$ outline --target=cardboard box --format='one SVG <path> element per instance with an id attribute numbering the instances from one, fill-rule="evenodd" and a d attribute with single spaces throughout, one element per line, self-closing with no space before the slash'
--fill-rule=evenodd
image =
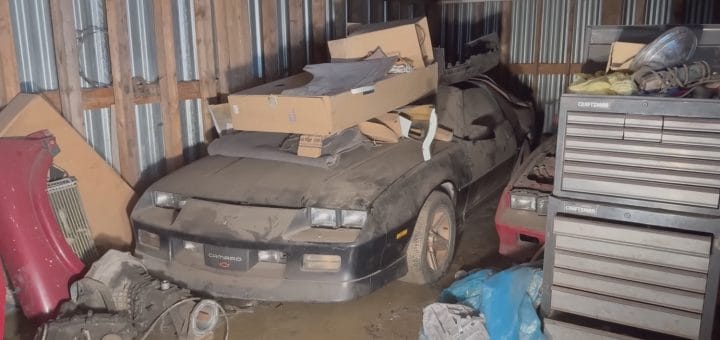
<path id="1" fill-rule="evenodd" d="M 0 137 L 24 136 L 37 131 L 47 129 L 54 135 L 61 152 L 53 158 L 53 162 L 72 176 L 76 177 L 84 210 L 94 237 L 96 246 L 102 249 L 116 248 L 125 250 L 129 248 L 132 238 L 128 210 L 135 194 L 129 185 L 95 151 L 85 140 L 60 114 L 52 105 L 39 95 L 19 94 L 0 112 Z"/>
<path id="2" fill-rule="evenodd" d="M 623 70 L 628 69 L 634 57 L 645 45 L 640 43 L 614 42 L 611 45 L 608 61 L 606 68 L 606 72 L 618 70 Z"/>
<path id="3" fill-rule="evenodd" d="M 372 92 L 355 93 L 348 91 L 336 95 L 305 97 L 279 95 L 283 90 L 300 86 L 311 80 L 311 74 L 303 73 L 228 96 L 228 100 L 232 107 L 232 114 L 233 127 L 238 130 L 280 132 L 327 136 L 356 125 L 361 122 L 383 114 L 421 98 L 436 92 L 438 75 L 437 64 L 405 74 L 392 75 L 376 83 Z"/>
<path id="4" fill-rule="evenodd" d="M 330 51 L 332 58 L 362 58 L 379 46 L 387 46 L 385 52 L 396 51 L 402 56 L 415 60 L 422 60 L 411 73 L 390 75 L 374 84 L 371 91 L 347 91 L 339 94 L 327 96 L 289 96 L 280 94 L 283 90 L 299 87 L 311 81 L 312 77 L 309 73 L 302 73 L 227 96 L 231 106 L 233 127 L 238 130 L 293 133 L 320 136 L 328 136 L 367 120 L 384 114 L 421 98 L 435 93 L 438 80 L 438 66 L 433 57 L 425 18 L 382 30 L 358 34 L 347 38 L 329 42 Z"/>
<path id="5" fill-rule="evenodd" d="M 414 68 L 420 68 L 428 66 L 435 62 L 427 19 L 423 18 L 411 20 L 405 20 L 387 23 L 366 25 L 366 28 L 357 28 L 361 32 L 346 38 L 328 41 L 329 52 L 332 59 L 362 59 L 377 48 L 380 47 L 386 55 L 403 57 L 412 60 Z"/>

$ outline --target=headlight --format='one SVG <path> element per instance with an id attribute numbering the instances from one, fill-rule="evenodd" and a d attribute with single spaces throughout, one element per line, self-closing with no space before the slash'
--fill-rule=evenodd
<path id="1" fill-rule="evenodd" d="M 536 210 L 538 214 L 539 215 L 543 216 L 547 215 L 548 205 L 548 196 L 541 196 L 537 198 L 536 203 L 537 208 Z"/>
<path id="2" fill-rule="evenodd" d="M 332 228 L 338 227 L 337 220 L 337 213 L 335 209 L 310 208 L 310 221 L 312 226 L 334 227 Z"/>
<path id="3" fill-rule="evenodd" d="M 187 197 L 178 194 L 156 191 L 152 192 L 153 198 L 154 206 L 158 207 L 176 209 L 180 209 L 184 206 L 187 201 Z"/>
<path id="4" fill-rule="evenodd" d="M 138 229 L 137 234 L 137 238 L 138 244 L 155 250 L 159 250 L 161 244 L 159 235 L 142 229 Z"/>
<path id="5" fill-rule="evenodd" d="M 341 266 L 341 257 L 337 255 L 308 254 L 307 254 L 304 253 L 302 261 L 302 269 L 308 271 L 317 271 L 336 272 L 340 270 Z"/>
<path id="6" fill-rule="evenodd" d="M 511 208 L 514 209 L 527 210 L 536 211 L 536 195 L 531 193 L 523 192 L 511 192 Z"/>
<path id="7" fill-rule="evenodd" d="M 548 201 L 548 196 L 543 194 L 539 195 L 535 193 L 531 192 L 523 191 L 515 191 L 511 193 L 511 208 L 516 209 L 532 211 L 536 211 L 537 214 L 542 216 L 547 215 Z"/>
<path id="8" fill-rule="evenodd" d="M 365 226 L 367 219 L 367 211 L 347 210 L 341 210 L 341 218 L 340 225 L 344 227 L 351 228 L 362 228 Z"/>
<path id="9" fill-rule="evenodd" d="M 342 210 L 319 208 L 310 208 L 309 211 L 311 226 L 322 227 L 330 227 L 335 228 L 339 227 L 354 228 L 363 228 L 366 224 L 368 215 L 366 211 L 352 210 Z"/>
<path id="10" fill-rule="evenodd" d="M 287 254 L 283 252 L 275 250 L 259 250 L 258 253 L 258 260 L 261 262 L 284 263 L 288 262 L 287 261 Z"/>
<path id="11" fill-rule="evenodd" d="M 183 241 L 183 249 L 186 250 L 193 252 L 202 252 L 203 248 L 202 244 L 196 242 L 188 241 Z"/>

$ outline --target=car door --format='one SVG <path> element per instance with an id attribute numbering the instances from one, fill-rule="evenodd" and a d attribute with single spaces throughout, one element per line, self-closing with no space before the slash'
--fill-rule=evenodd
<path id="1" fill-rule="evenodd" d="M 470 203 L 475 204 L 481 201 L 504 185 L 511 169 L 506 169 L 508 165 L 512 166 L 512 161 L 516 153 L 517 144 L 512 125 L 506 118 L 492 91 L 480 84 L 465 88 L 463 92 L 463 111 L 466 136 L 461 143 L 466 151 L 467 161 L 472 177 Z"/>

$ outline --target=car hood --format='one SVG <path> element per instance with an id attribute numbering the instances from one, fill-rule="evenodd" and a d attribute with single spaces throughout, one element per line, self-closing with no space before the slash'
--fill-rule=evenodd
<path id="1" fill-rule="evenodd" d="M 375 198 L 399 177 L 422 162 L 421 143 L 414 140 L 404 140 L 399 143 L 379 146 L 370 149 L 358 149 L 344 153 L 338 163 L 333 168 L 323 168 L 306 165 L 269 160 L 216 156 L 208 156 L 192 163 L 166 176 L 151 186 L 149 190 L 171 192 L 195 198 L 254 205 L 294 208 L 313 206 L 343 209 L 367 209 Z M 435 143 L 435 153 L 441 148 L 446 147 L 451 143 Z"/>

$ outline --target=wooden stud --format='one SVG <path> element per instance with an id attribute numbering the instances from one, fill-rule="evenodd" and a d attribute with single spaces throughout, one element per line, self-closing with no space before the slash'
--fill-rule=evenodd
<path id="1" fill-rule="evenodd" d="M 602 3 L 602 10 L 601 25 L 620 25 L 622 22 L 622 8 L 623 0 L 604 0 Z"/>
<path id="2" fill-rule="evenodd" d="M 532 74 L 538 74 L 540 62 L 539 63 L 540 44 L 542 32 L 543 14 L 544 0 L 538 0 L 535 5 L 536 5 L 536 23 L 534 40 L 533 44 L 534 48 L 533 53 L 534 51 L 533 61 L 535 65 L 535 70 Z M 538 91 L 539 83 L 539 77 L 534 77 L 534 83 L 532 88 L 536 92 Z"/>
<path id="3" fill-rule="evenodd" d="M 646 0 L 637 0 L 636 2 L 635 15 L 635 25 L 643 25 L 646 21 Z"/>
<path id="4" fill-rule="evenodd" d="M 215 0 L 212 2 L 214 15 L 214 26 L 217 50 L 217 63 L 218 79 L 217 92 L 226 95 L 230 93 L 230 76 L 231 72 L 228 35 L 228 31 L 227 28 L 229 23 L 228 18 L 229 5 L 227 0 Z"/>
<path id="5" fill-rule="evenodd" d="M 135 110 L 133 100 L 133 88 L 128 21 L 125 0 L 106 0 L 108 35 L 113 85 L 114 103 L 113 108 L 115 119 L 115 128 L 118 140 L 118 150 L 120 161 L 121 175 L 131 186 L 138 187 L 140 171 L 139 172 L 138 144 L 136 130 Z"/>
<path id="6" fill-rule="evenodd" d="M 328 54 L 326 36 L 326 0 L 312 0 L 311 14 L 312 16 L 312 56 L 313 54 L 312 63 L 320 63 L 328 60 Z"/>
<path id="7" fill-rule="evenodd" d="M 500 34 L 500 60 L 502 63 L 509 64 L 511 31 L 512 19 L 512 2 L 507 1 L 502 3 L 502 12 Z"/>
<path id="8" fill-rule="evenodd" d="M 183 154 L 181 120 L 179 106 L 179 100 L 175 51 L 172 4 L 171 0 L 153 0 L 155 42 L 158 70 L 160 97 L 160 104 L 163 124 L 164 156 L 166 164 L 166 171 L 170 172 L 183 165 Z"/>
<path id="9" fill-rule="evenodd" d="M 567 44 L 566 48 L 567 64 L 566 70 L 564 72 L 568 77 L 570 79 L 572 73 L 571 69 L 573 64 L 572 63 L 572 52 L 574 48 L 574 37 L 578 32 L 575 26 L 575 20 L 578 4 L 577 0 L 571 0 L 567 16 L 568 23 Z"/>
<path id="10" fill-rule="evenodd" d="M 53 31 L 53 36 L 55 51 L 55 59 L 59 92 L 61 105 L 60 106 L 63 115 L 81 135 L 85 136 L 85 131 L 84 116 L 82 104 L 82 98 L 77 38 L 73 17 L 73 0 L 57 0 L 50 2 L 50 8 Z"/>
<path id="11" fill-rule="evenodd" d="M 218 68 L 218 92 L 223 96 L 253 85 L 257 83 L 253 74 L 252 53 L 252 41 L 248 0 L 241 1 L 229 0 L 217 0 L 214 2 L 215 8 L 215 29 L 217 38 Z"/>
<path id="12" fill-rule="evenodd" d="M 290 74 L 294 74 L 300 72 L 304 66 L 308 63 L 306 55 L 306 41 L 304 33 L 304 23 L 303 8 L 304 2 L 310 0 L 288 0 L 289 31 L 290 39 L 289 47 L 290 59 L 290 69 L 289 67 Z"/>
<path id="13" fill-rule="evenodd" d="M 274 80 L 281 76 L 281 70 L 279 52 L 279 46 L 278 25 L 279 21 L 278 14 L 278 5 L 276 0 L 264 0 L 261 6 L 263 48 L 264 74 L 263 78 L 266 82 Z"/>
<path id="14" fill-rule="evenodd" d="M 685 19 L 685 4 L 686 0 L 675 0 L 671 2 L 670 15 L 671 13 L 670 22 L 672 24 L 683 24 Z M 698 1 L 696 0 L 688 0 L 691 1 Z"/>
<path id="15" fill-rule="evenodd" d="M 331 21 L 333 24 L 333 30 L 332 39 L 344 38 L 346 35 L 347 18 L 346 7 L 345 7 L 348 0 L 331 0 L 333 4 L 332 12 L 333 14 L 333 20 Z"/>
<path id="16" fill-rule="evenodd" d="M 2 87 L 0 104 L 4 106 L 20 92 L 15 46 L 13 35 L 12 18 L 10 11 L 10 6 L 9 1 L 0 1 L 0 47 L 0 67 L 1 75 L 0 84 Z"/>
<path id="17" fill-rule="evenodd" d="M 212 10 L 210 1 L 204 0 L 194 0 L 194 13 L 196 36 L 197 60 L 199 71 L 201 113 L 203 128 L 203 133 L 205 144 L 209 143 L 214 137 L 213 126 L 213 122 L 209 113 L 208 98 L 217 96 L 217 92 L 215 68 L 215 57 L 213 40 L 212 15 Z"/>

